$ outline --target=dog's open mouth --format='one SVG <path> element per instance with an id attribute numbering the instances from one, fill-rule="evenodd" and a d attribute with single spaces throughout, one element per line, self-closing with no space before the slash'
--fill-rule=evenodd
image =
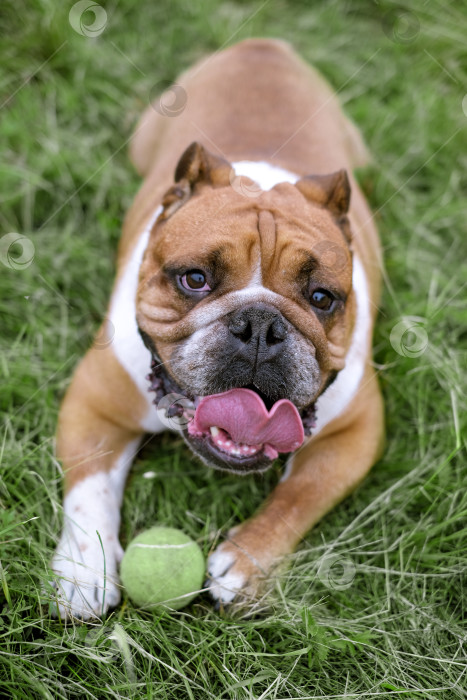
<path id="1" fill-rule="evenodd" d="M 182 397 L 172 379 L 153 361 L 152 372 L 147 378 L 151 381 L 150 391 L 156 391 L 155 403 L 164 422 L 174 422 L 169 427 L 182 428 L 185 439 L 195 452 L 210 465 L 219 469 L 243 473 L 265 471 L 280 454 L 293 452 L 302 445 L 305 435 L 309 435 L 314 424 L 314 405 L 300 412 L 292 402 L 285 398 L 272 402 L 253 386 L 234 388 L 221 393 L 200 397 Z"/>
<path id="2" fill-rule="evenodd" d="M 303 443 L 304 431 L 300 416 L 295 406 L 289 401 L 285 399 L 275 402 L 270 411 L 268 411 L 261 397 L 251 389 L 236 388 L 229 391 L 200 398 L 193 419 L 188 425 L 188 432 L 192 437 L 207 439 L 217 452 L 227 455 L 246 459 L 262 453 L 271 460 L 275 459 L 280 452 L 292 452 Z"/>

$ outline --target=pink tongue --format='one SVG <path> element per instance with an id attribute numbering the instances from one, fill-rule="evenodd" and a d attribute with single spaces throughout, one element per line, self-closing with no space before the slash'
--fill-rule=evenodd
<path id="1" fill-rule="evenodd" d="M 207 432 L 211 426 L 216 426 L 226 431 L 234 442 L 250 445 L 258 445 L 263 444 L 271 447 L 278 452 L 290 452 L 296 449 L 302 444 L 304 437 L 303 425 L 299 414 L 296 408 L 289 400 L 283 399 L 276 402 L 268 413 L 267 409 L 262 400 L 253 390 L 238 388 L 219 394 L 203 397 L 197 407 L 193 421 L 189 424 L 189 432 L 194 435 Z"/>

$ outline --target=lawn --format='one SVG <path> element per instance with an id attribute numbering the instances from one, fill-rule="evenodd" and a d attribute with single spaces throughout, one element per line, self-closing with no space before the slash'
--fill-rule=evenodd
<path id="1" fill-rule="evenodd" d="M 229 700 L 287 698 L 467 698 L 467 669 L 465 648 L 467 481 L 465 462 L 467 297 L 467 232 L 465 210 L 467 150 L 467 14 L 463 2 L 418 0 L 404 8 L 388 0 L 265 1 L 125 0 L 103 3 L 95 36 L 85 36 L 92 13 L 82 25 L 68 14 L 76 5 L 45 0 L 4 0 L 0 9 L 4 37 L 0 51 L 0 88 L 2 152 L 0 208 L 1 408 L 4 420 L 0 456 L 0 696 L 8 698 L 189 698 Z M 363 132 L 375 162 L 357 175 L 375 213 L 385 252 L 386 276 L 373 357 L 386 400 L 387 442 L 386 452 L 360 488 L 309 533 L 279 578 L 267 612 L 249 618 L 216 611 L 205 593 L 184 610 L 160 615 L 139 611 L 127 600 L 104 620 L 85 625 L 52 620 L 43 586 L 50 576 L 49 563 L 62 521 L 61 466 L 54 457 L 54 433 L 59 403 L 75 366 L 104 315 L 115 268 L 115 253 L 123 216 L 140 184 L 127 156 L 127 142 L 138 115 L 158 90 L 199 57 L 249 36 L 283 37 L 324 73 Z M 207 470 L 191 456 L 181 440 L 165 434 L 146 445 L 135 462 L 125 495 L 121 539 L 124 547 L 137 532 L 156 522 L 181 528 L 199 542 L 205 553 L 229 526 L 250 516 L 282 474 L 279 463 L 264 477 L 240 478 Z M 14 244 L 12 233 L 27 237 Z"/>

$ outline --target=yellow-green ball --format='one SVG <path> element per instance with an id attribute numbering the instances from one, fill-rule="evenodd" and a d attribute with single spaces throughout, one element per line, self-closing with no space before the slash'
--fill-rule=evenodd
<path id="1" fill-rule="evenodd" d="M 203 555 L 197 543 L 181 531 L 173 528 L 157 526 L 141 533 L 130 542 L 121 563 L 120 576 L 128 595 L 135 604 L 142 608 L 167 607 L 179 610 L 193 600 L 202 586 L 205 573 L 205 563 Z"/>

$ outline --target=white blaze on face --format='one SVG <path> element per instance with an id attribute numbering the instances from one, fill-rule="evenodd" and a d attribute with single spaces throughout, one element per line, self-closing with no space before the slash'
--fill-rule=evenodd
<path id="1" fill-rule="evenodd" d="M 237 176 L 245 176 L 257 183 L 262 191 L 268 191 L 278 184 L 285 182 L 293 184 L 299 179 L 299 176 L 289 171 L 265 162 L 240 161 L 232 164 Z M 245 290 L 270 291 L 262 286 L 261 263 L 261 259 L 254 271 L 251 279 Z"/>
<path id="2" fill-rule="evenodd" d="M 207 305 L 197 313 L 195 322 L 198 330 L 208 334 L 212 329 L 211 325 L 222 319 L 226 314 L 241 308 L 250 303 L 264 303 L 277 306 L 280 301 L 284 299 L 282 296 L 260 285 L 251 285 L 240 290 L 229 293 Z"/>

